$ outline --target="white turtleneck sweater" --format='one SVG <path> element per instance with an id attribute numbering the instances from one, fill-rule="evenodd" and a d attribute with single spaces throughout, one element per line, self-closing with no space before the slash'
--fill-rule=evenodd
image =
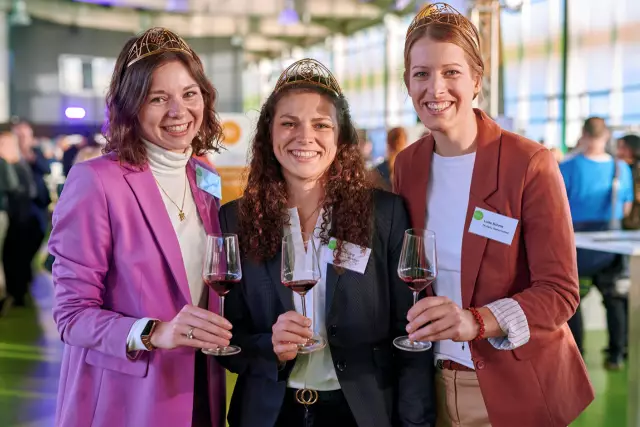
<path id="1" fill-rule="evenodd" d="M 177 237 L 182 256 L 190 290 L 192 305 L 200 305 L 203 288 L 202 267 L 206 246 L 206 233 L 200 217 L 197 208 L 186 173 L 187 164 L 191 156 L 191 149 L 184 153 L 177 153 L 166 150 L 148 141 L 144 141 L 147 152 L 148 163 L 154 178 Z M 129 351 L 146 350 L 140 339 L 141 334 L 150 318 L 144 318 L 135 322 L 131 329 L 127 339 L 127 347 Z M 184 203 L 183 211 L 186 217 L 183 221 L 180 220 L 178 206 L 182 207 L 183 195 Z"/>

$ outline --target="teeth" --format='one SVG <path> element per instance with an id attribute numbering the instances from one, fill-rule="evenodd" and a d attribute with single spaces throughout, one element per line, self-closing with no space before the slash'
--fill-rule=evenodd
<path id="1" fill-rule="evenodd" d="M 296 157 L 305 158 L 310 158 L 314 157 L 319 153 L 312 151 L 306 151 L 298 150 L 294 150 L 290 152 Z"/>
<path id="2" fill-rule="evenodd" d="M 188 127 L 188 124 L 182 124 L 184 125 L 170 126 L 166 126 L 165 129 L 170 132 L 178 133 L 186 131 Z"/>
<path id="3" fill-rule="evenodd" d="M 450 102 L 427 102 L 427 107 L 432 110 L 439 111 L 441 111 L 449 107 L 452 103 Z"/>

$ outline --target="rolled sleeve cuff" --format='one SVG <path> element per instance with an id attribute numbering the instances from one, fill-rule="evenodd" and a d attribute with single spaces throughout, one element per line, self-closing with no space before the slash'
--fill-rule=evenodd
<path id="1" fill-rule="evenodd" d="M 488 338 L 489 343 L 495 348 L 499 350 L 512 350 L 526 344 L 530 338 L 530 331 L 527 318 L 519 303 L 515 299 L 509 298 L 505 298 L 486 305 L 495 317 L 501 329 L 508 336 L 500 337 Z"/>

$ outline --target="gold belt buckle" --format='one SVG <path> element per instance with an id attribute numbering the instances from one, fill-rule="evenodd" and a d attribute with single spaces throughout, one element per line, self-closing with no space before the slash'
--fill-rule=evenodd
<path id="1" fill-rule="evenodd" d="M 308 389 L 298 389 L 295 394 L 296 401 L 300 404 L 307 406 L 315 404 L 318 400 L 318 392 L 315 390 Z"/>

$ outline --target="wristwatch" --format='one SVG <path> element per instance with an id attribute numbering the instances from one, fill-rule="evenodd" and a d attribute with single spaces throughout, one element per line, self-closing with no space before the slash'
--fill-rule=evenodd
<path id="1" fill-rule="evenodd" d="M 151 337 L 156 327 L 159 322 L 158 320 L 149 320 L 145 326 L 141 334 L 141 341 L 148 351 L 154 350 L 155 348 L 151 343 Z"/>

